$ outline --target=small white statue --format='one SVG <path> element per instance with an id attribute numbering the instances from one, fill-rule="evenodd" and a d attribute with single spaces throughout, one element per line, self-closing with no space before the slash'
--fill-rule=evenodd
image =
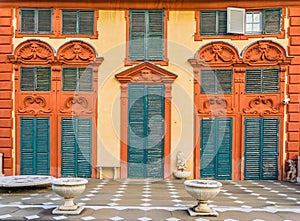
<path id="1" fill-rule="evenodd" d="M 186 160 L 184 158 L 183 153 L 182 151 L 178 151 L 177 156 L 177 162 L 176 166 L 177 164 L 177 169 L 181 171 L 185 170 L 187 166 L 186 164 Z"/>
<path id="2" fill-rule="evenodd" d="M 293 160 L 289 159 L 291 160 L 288 160 L 288 162 L 290 169 L 287 173 L 287 181 L 294 182 L 296 182 L 296 166 Z"/>

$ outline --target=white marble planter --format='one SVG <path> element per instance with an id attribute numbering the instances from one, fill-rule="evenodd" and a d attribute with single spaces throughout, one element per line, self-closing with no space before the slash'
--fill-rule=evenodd
<path id="1" fill-rule="evenodd" d="M 186 171 L 176 170 L 172 172 L 174 173 L 173 174 L 175 178 L 180 179 L 185 179 L 191 175 L 191 171 Z"/>
<path id="2" fill-rule="evenodd" d="M 220 191 L 222 184 L 219 182 L 211 180 L 186 180 L 184 183 L 186 191 L 194 198 L 198 201 L 198 204 L 192 208 L 188 209 L 190 215 L 193 216 L 218 216 L 218 213 L 207 205 L 208 200 L 212 200 Z"/>
<path id="3" fill-rule="evenodd" d="M 85 191 L 86 185 L 88 182 L 88 180 L 81 178 L 57 178 L 51 182 L 52 186 L 52 190 L 57 194 L 64 198 L 65 202 L 64 201 L 64 205 L 62 205 L 52 211 L 53 214 L 74 214 L 76 215 L 81 213 L 83 209 L 83 207 L 78 205 L 74 203 L 74 197 L 79 195 Z"/>

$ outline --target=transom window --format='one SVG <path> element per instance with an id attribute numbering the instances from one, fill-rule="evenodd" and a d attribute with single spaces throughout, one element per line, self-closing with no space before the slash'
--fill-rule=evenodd
<path id="1" fill-rule="evenodd" d="M 63 68 L 63 91 L 92 91 L 93 89 L 93 73 L 92 68 Z"/>
<path id="2" fill-rule="evenodd" d="M 201 35 L 226 35 L 227 33 L 227 11 L 201 11 L 200 25 Z"/>
<path id="3" fill-rule="evenodd" d="M 261 33 L 262 33 L 262 23 L 261 25 L 262 17 L 262 13 L 259 11 L 251 11 L 246 13 L 246 33 L 252 34 Z"/>
<path id="4" fill-rule="evenodd" d="M 52 33 L 52 10 L 50 9 L 21 9 L 20 12 L 21 19 L 20 32 L 23 33 L 40 33 L 38 34 L 47 33 Z"/>
<path id="5" fill-rule="evenodd" d="M 130 10 L 130 28 L 129 33 L 130 31 L 129 54 L 129 60 L 133 61 L 142 60 L 164 60 L 164 11 L 160 10 L 151 10 L 147 11 L 137 10 Z"/>
<path id="6" fill-rule="evenodd" d="M 279 92 L 279 69 L 275 69 L 271 68 L 273 69 L 256 69 L 246 70 L 246 93 L 275 93 Z"/>
<path id="7" fill-rule="evenodd" d="M 51 87 L 51 71 L 50 67 L 21 67 L 21 79 L 20 84 L 21 91 L 50 91 Z"/>
<path id="8" fill-rule="evenodd" d="M 201 73 L 201 83 L 201 93 L 204 94 L 231 94 L 232 88 L 232 70 L 202 70 Z"/>
<path id="9" fill-rule="evenodd" d="M 76 10 L 63 10 L 62 13 L 62 33 L 65 34 L 94 34 L 94 11 Z"/>

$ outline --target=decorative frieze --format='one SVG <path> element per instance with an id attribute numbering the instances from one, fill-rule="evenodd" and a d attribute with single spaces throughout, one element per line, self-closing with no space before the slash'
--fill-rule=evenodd
<path id="1" fill-rule="evenodd" d="M 262 117 L 265 115 L 270 114 L 276 114 L 280 112 L 280 110 L 279 105 L 275 105 L 273 100 L 270 98 L 266 98 L 263 96 L 259 96 L 250 100 L 247 107 L 243 109 L 243 112 L 246 114 L 257 114 Z"/>

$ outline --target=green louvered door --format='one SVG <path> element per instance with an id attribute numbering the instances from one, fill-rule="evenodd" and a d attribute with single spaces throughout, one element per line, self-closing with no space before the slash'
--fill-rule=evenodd
<path id="1" fill-rule="evenodd" d="M 279 119 L 275 118 L 261 118 L 257 119 L 249 118 L 245 120 L 245 169 L 244 173 L 245 179 L 251 179 L 255 180 L 266 179 L 278 179 L 278 135 Z"/>
<path id="2" fill-rule="evenodd" d="M 62 161 L 61 170 L 61 175 L 64 177 L 91 177 L 91 164 L 92 142 L 92 122 L 91 118 L 63 118 L 61 122 L 62 131 L 61 138 L 61 163 Z"/>
<path id="3" fill-rule="evenodd" d="M 163 85 L 142 85 L 139 84 L 135 85 L 129 85 L 128 128 L 128 178 L 163 178 L 163 164 L 164 142 L 164 97 L 163 95 L 164 89 Z"/>
<path id="4" fill-rule="evenodd" d="M 49 127 L 49 118 L 29 118 L 22 117 L 20 120 L 20 175 L 49 175 L 50 171 L 50 153 L 49 149 L 50 145 L 49 132 L 50 134 Z"/>
<path id="5" fill-rule="evenodd" d="M 231 157 L 232 147 L 232 119 L 228 118 L 218 118 L 214 119 L 201 119 L 201 138 L 200 161 L 200 172 L 201 178 L 211 178 L 225 180 L 231 179 L 232 171 L 232 161 Z"/>

